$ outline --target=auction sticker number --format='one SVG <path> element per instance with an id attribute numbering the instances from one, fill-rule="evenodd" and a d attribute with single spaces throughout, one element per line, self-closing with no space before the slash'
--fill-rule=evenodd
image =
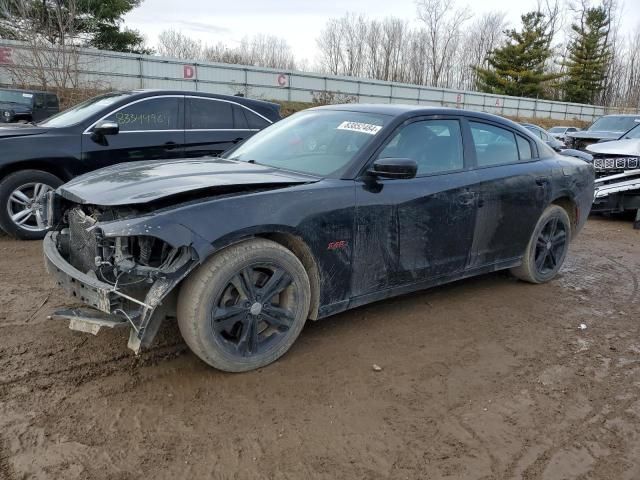
<path id="1" fill-rule="evenodd" d="M 382 128 L 381 126 L 371 124 L 356 122 L 345 121 L 336 128 L 339 130 L 346 130 L 364 133 L 368 134 L 373 135 L 377 134 Z"/>
<path id="2" fill-rule="evenodd" d="M 163 126 L 170 127 L 170 117 L 165 113 L 158 112 L 156 113 L 143 113 L 139 114 L 122 112 L 116 112 L 116 122 L 121 125 L 144 126 Z"/>

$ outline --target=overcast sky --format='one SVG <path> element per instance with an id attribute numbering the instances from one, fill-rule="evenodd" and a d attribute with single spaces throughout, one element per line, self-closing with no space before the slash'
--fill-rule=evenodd
<path id="1" fill-rule="evenodd" d="M 151 47 L 156 45 L 158 34 L 164 30 L 172 28 L 211 44 L 221 41 L 231 46 L 236 45 L 244 37 L 259 33 L 271 34 L 286 38 L 298 59 L 307 59 L 310 65 L 315 62 L 316 39 L 328 18 L 341 16 L 347 12 L 362 13 L 371 18 L 380 18 L 391 15 L 415 21 L 416 13 L 415 0 L 225 0 L 144 0 L 141 6 L 125 16 L 125 25 L 141 30 Z M 535 8 L 536 0 L 457 0 L 458 5 L 470 5 L 470 10 L 478 13 L 494 10 L 505 11 L 507 19 L 513 26 L 517 25 L 521 14 Z M 627 0 L 623 6 L 622 29 L 625 34 L 640 27 L 640 0 Z"/>

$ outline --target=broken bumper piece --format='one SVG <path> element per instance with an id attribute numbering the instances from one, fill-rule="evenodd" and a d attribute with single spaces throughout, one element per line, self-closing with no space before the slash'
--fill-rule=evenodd
<path id="1" fill-rule="evenodd" d="M 177 268 L 165 276 L 157 279 L 149 288 L 144 299 L 135 298 L 119 290 L 114 286 L 100 280 L 91 274 L 85 274 L 67 262 L 58 249 L 58 238 L 61 232 L 49 232 L 43 242 L 44 259 L 47 270 L 55 279 L 57 285 L 63 289 L 74 299 L 91 308 L 69 309 L 55 312 L 50 318 L 70 320 L 70 329 L 96 334 L 104 327 L 112 328 L 127 325 L 131 327 L 128 347 L 137 353 L 152 342 L 163 319 L 171 314 L 164 309 L 158 309 L 164 299 L 198 263 L 186 251 Z"/>
<path id="2" fill-rule="evenodd" d="M 69 329 L 95 335 L 103 328 L 113 328 L 127 326 L 130 324 L 126 320 L 114 315 L 110 315 L 91 309 L 63 309 L 53 313 L 49 318 L 55 320 L 69 320 Z"/>

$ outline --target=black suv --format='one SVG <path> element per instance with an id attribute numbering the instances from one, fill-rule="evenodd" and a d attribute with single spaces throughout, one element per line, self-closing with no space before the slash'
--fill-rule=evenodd
<path id="1" fill-rule="evenodd" d="M 27 122 L 39 122 L 59 112 L 59 101 L 57 95 L 53 93 L 47 92 L 27 90 L 5 89 L 0 89 L 0 123 Z"/>
<path id="2" fill-rule="evenodd" d="M 8 234 L 24 239 L 42 239 L 46 231 L 46 214 L 44 200 L 48 192 L 76 176 L 102 167 L 123 162 L 218 155 L 263 128 L 280 119 L 279 105 L 241 97 L 179 91 L 141 90 L 122 92 L 114 92 L 96 97 L 37 124 L 8 126 L 0 129 L 0 227 Z"/>

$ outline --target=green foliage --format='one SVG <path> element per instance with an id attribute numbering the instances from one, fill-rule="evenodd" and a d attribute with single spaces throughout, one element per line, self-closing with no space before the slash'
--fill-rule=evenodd
<path id="1" fill-rule="evenodd" d="M 490 53 L 488 59 L 489 68 L 475 68 L 478 75 L 478 89 L 484 92 L 516 96 L 536 98 L 544 98 L 547 87 L 546 83 L 557 78 L 557 74 L 546 72 L 546 64 L 552 55 L 550 47 L 551 40 L 545 24 L 545 16 L 540 12 L 531 12 L 522 16 L 522 30 L 518 31 L 514 29 L 504 32 L 507 38 L 504 44 Z"/>
<path id="2" fill-rule="evenodd" d="M 572 37 L 568 47 L 568 57 L 564 64 L 566 68 L 566 80 L 562 83 L 565 101 L 593 104 L 597 102 L 599 94 L 603 90 L 606 78 L 606 72 L 612 54 L 608 39 L 610 24 L 610 19 L 606 10 L 602 6 L 593 8 L 588 8 L 582 12 L 580 23 L 572 25 Z"/>
<path id="3" fill-rule="evenodd" d="M 121 29 L 122 17 L 131 10 L 139 6 L 142 0 L 2 0 L 2 8 L 0 8 L 0 37 L 18 40 L 26 40 L 35 33 L 52 45 L 72 42 L 79 46 L 85 46 L 125 52 L 148 53 L 143 45 L 144 39 L 136 30 Z"/>

